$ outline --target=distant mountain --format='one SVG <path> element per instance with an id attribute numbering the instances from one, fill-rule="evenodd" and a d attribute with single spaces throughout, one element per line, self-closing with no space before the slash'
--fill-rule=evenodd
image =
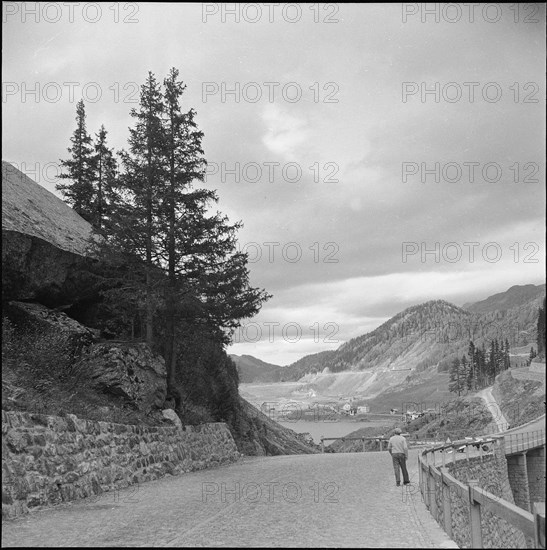
<path id="1" fill-rule="evenodd" d="M 440 299 L 408 308 L 390 319 L 373 331 L 348 341 L 335 350 L 306 356 L 287 367 L 286 374 L 291 373 L 291 379 L 297 379 L 306 373 L 319 373 L 327 367 L 331 373 L 346 371 L 361 371 L 375 367 L 390 368 L 414 368 L 423 369 L 437 364 L 446 357 L 458 353 L 462 348 L 462 342 L 466 347 L 475 330 L 472 313 Z"/>
<path id="2" fill-rule="evenodd" d="M 502 310 L 506 310 L 517 307 L 520 307 L 531 301 L 535 300 L 544 296 L 546 291 L 546 285 L 535 285 L 530 284 L 526 285 L 517 285 L 513 286 L 506 291 L 491 296 L 479 302 L 464 304 L 463 308 L 475 313 L 485 313 Z"/>
<path id="3" fill-rule="evenodd" d="M 488 347 L 491 339 L 508 340 L 511 347 L 535 345 L 538 309 L 543 301 L 546 286 L 522 285 L 463 308 L 442 300 L 431 301 L 411 307 L 399 313 L 371 332 L 348 341 L 335 350 L 308 355 L 285 368 L 265 363 L 251 356 L 233 357 L 238 366 L 241 381 L 262 382 L 299 381 L 323 395 L 365 395 L 369 400 L 387 391 L 411 394 L 414 389 L 423 393 L 424 388 L 431 387 L 432 392 L 439 392 L 439 373 L 444 377 L 453 360 L 467 353 L 470 339 L 477 345 Z"/>
<path id="4" fill-rule="evenodd" d="M 230 357 L 236 365 L 240 381 L 242 383 L 265 382 L 263 383 L 274 382 L 278 382 L 282 381 L 282 375 L 283 367 L 265 362 L 250 355 L 244 355 L 240 356 L 231 354 Z"/>
<path id="5" fill-rule="evenodd" d="M 285 368 L 284 379 L 305 381 L 320 392 L 339 390 L 342 394 L 349 391 L 353 394 L 361 392 L 371 396 L 401 384 L 420 383 L 421 379 L 430 377 L 439 372 L 446 372 L 454 359 L 466 354 L 470 339 L 478 346 L 488 346 L 492 339 L 507 339 L 512 347 L 535 343 L 538 309 L 545 293 L 545 286 L 523 285 L 491 297 L 476 304 L 477 311 L 461 308 L 442 300 L 430 301 L 407 309 L 391 318 L 375 330 L 346 342 L 336 350 L 306 356 Z M 489 307 L 480 304 L 488 303 Z"/>

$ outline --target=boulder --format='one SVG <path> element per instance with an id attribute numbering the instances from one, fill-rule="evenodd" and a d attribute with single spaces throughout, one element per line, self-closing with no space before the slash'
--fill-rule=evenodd
<path id="1" fill-rule="evenodd" d="M 109 342 L 93 344 L 89 347 L 87 356 L 84 360 L 84 367 L 90 375 L 94 386 L 102 392 L 123 397 L 132 403 L 139 409 L 147 412 L 154 408 L 161 408 L 165 400 L 167 387 L 165 362 L 161 356 L 153 352 L 146 343 L 129 343 Z"/>
<path id="2" fill-rule="evenodd" d="M 173 409 L 164 409 L 162 412 L 163 417 L 170 421 L 176 426 L 180 429 L 182 429 L 182 423 L 179 417 L 175 412 Z"/>

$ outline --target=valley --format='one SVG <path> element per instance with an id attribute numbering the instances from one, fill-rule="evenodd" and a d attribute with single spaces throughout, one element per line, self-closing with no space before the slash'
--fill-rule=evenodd
<path id="1" fill-rule="evenodd" d="M 343 344 L 336 350 L 306 356 L 286 367 L 266 363 L 249 355 L 231 357 L 236 364 L 240 378 L 240 395 L 274 420 L 299 433 L 310 433 L 317 444 L 320 437 L 341 437 L 362 427 L 392 427 L 406 411 L 441 410 L 445 404 L 455 399 L 456 395 L 449 391 L 451 361 L 467 353 L 470 340 L 486 348 L 492 339 L 508 340 L 510 346 L 508 355 L 510 368 L 525 367 L 532 347 L 536 346 L 536 327 L 538 311 L 544 298 L 545 285 L 521 285 L 462 308 L 440 300 L 414 306 L 398 314 L 373 331 Z M 388 414 L 396 408 L 397 415 Z"/>

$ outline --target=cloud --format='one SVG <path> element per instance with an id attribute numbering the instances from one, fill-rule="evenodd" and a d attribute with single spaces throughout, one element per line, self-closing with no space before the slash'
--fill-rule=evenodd
<path id="1" fill-rule="evenodd" d="M 309 130 L 306 122 L 303 118 L 292 115 L 288 113 L 276 104 L 268 104 L 265 108 L 262 114 L 262 119 L 267 129 L 262 141 L 269 151 L 286 159 L 290 160 L 298 158 L 298 151 L 300 146 L 305 143 L 309 136 Z"/>

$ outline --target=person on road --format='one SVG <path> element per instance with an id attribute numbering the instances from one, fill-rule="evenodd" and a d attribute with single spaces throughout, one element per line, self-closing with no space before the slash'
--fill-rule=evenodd
<path id="1" fill-rule="evenodd" d="M 400 470 L 402 470 L 403 476 L 403 484 L 406 485 L 410 484 L 408 473 L 406 466 L 406 461 L 408 458 L 408 447 L 406 439 L 401 435 L 402 431 L 400 428 L 395 428 L 395 434 L 390 439 L 388 445 L 388 451 L 392 457 L 393 465 L 396 481 L 396 485 L 400 487 Z"/>

